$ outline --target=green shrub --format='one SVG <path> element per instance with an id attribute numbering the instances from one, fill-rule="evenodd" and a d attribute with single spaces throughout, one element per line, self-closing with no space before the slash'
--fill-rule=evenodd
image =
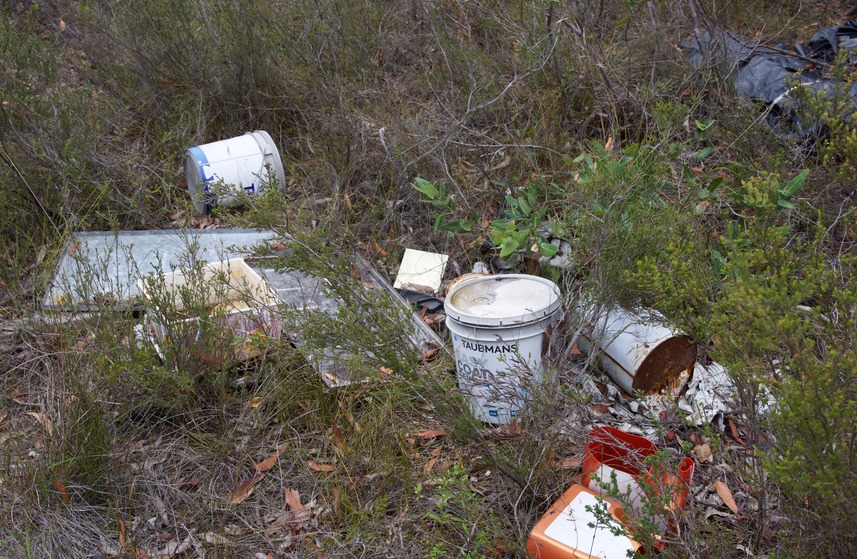
<path id="1" fill-rule="evenodd" d="M 846 557 L 854 552 L 854 501 L 849 499 L 857 482 L 853 465 L 857 459 L 852 439 L 857 427 L 857 408 L 855 404 L 855 336 L 853 311 L 857 302 L 857 291 L 853 288 L 854 258 L 840 255 L 831 263 L 822 243 L 826 227 L 819 223 L 815 238 L 800 238 L 784 222 L 788 209 L 766 193 L 746 203 L 738 225 L 730 225 L 730 233 L 709 246 L 694 237 L 670 244 L 664 253 L 643 258 L 634 275 L 648 300 L 707 343 L 709 355 L 726 366 L 736 382 L 744 415 L 751 421 L 770 430 L 769 440 L 753 434 L 752 441 L 764 455 L 764 466 L 770 479 L 779 488 L 794 528 L 803 534 L 795 556 L 809 551 Z M 749 193 L 782 191 L 775 176 L 765 175 L 742 184 Z"/>

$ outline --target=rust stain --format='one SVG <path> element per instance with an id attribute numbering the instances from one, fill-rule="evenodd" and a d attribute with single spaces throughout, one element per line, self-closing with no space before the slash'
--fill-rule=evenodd
<path id="1" fill-rule="evenodd" d="M 632 389 L 647 392 L 655 392 L 673 385 L 676 381 L 680 381 L 682 373 L 692 368 L 696 360 L 697 352 L 697 347 L 690 336 L 685 335 L 669 338 L 656 346 L 639 366 L 635 374 Z"/>

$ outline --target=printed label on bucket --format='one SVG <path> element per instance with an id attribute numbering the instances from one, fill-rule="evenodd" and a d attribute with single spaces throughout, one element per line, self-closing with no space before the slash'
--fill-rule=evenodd
<path id="1" fill-rule="evenodd" d="M 491 423 L 500 424 L 508 423 L 518 415 L 529 398 L 529 393 L 522 382 L 524 376 L 533 381 L 541 381 L 531 373 L 541 376 L 540 363 L 534 369 L 531 348 L 521 348 L 520 341 L 477 341 L 452 334 L 459 388 L 470 400 L 471 411 L 477 419 Z"/>

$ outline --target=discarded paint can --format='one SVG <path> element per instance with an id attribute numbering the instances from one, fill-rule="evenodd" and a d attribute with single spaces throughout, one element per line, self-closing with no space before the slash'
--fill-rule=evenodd
<path id="1" fill-rule="evenodd" d="M 236 197 L 234 193 L 243 191 L 249 194 L 258 194 L 264 189 L 266 184 L 279 183 L 281 188 L 285 188 L 285 174 L 280 155 L 274 142 L 266 131 L 253 131 L 237 137 L 189 148 L 185 154 L 185 176 L 189 193 L 195 208 L 200 213 L 209 211 L 215 204 L 228 206 L 235 203 Z M 211 190 L 218 185 L 225 188 L 216 194 Z"/>
<path id="2" fill-rule="evenodd" d="M 482 278 L 489 277 L 489 274 L 483 273 L 470 272 L 459 276 L 449 281 L 445 287 L 445 293 L 449 293 L 458 285 L 471 281 Z"/>
<path id="3" fill-rule="evenodd" d="M 673 331 L 662 324 L 660 315 L 652 310 L 646 317 L 634 314 L 618 306 L 601 315 L 584 327 L 578 343 L 584 351 L 600 351 L 600 366 L 628 395 L 640 390 L 649 393 L 670 387 L 681 378 L 688 378 L 683 373 L 693 368 L 697 355 L 697 347 L 690 336 Z"/>
<path id="4" fill-rule="evenodd" d="M 470 408 L 476 418 L 493 424 L 506 424 L 517 416 L 530 397 L 529 388 L 544 381 L 543 353 L 547 348 L 547 338 L 553 326 L 559 322 L 562 311 L 561 291 L 553 282 L 536 276 L 516 274 L 477 278 L 457 285 L 448 293 L 445 303 L 446 323 L 451 334 L 455 358 L 459 389 L 469 398 Z"/>

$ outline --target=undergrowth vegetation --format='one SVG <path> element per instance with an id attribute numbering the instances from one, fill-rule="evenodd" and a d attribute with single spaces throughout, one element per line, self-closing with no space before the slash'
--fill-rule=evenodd
<path id="1" fill-rule="evenodd" d="M 713 58 L 694 68 L 678 45 L 716 26 L 772 44 L 804 41 L 820 24 L 841 24 L 840 3 L 677 1 L 375 1 L 43 1 L 13 2 L 0 13 L 0 244 L 0 489 L 0 557 L 523 557 L 530 528 L 578 474 L 584 434 L 599 419 L 581 386 L 588 362 L 564 349 L 551 362 L 558 386 L 535 392 L 526 413 L 507 427 L 489 428 L 471 417 L 446 354 L 413 352 L 402 334 L 408 317 L 363 289 L 349 258 L 359 254 L 390 278 L 406 246 L 450 254 L 452 275 L 467 272 L 475 261 L 550 277 L 562 286 L 569 309 L 581 301 L 654 308 L 701 344 L 700 360 L 723 363 L 736 385 L 739 404 L 725 431 L 666 415 L 656 420 L 664 461 L 695 457 L 693 439 L 704 440 L 717 452 L 709 464 L 699 460 L 694 484 L 706 491 L 725 478 L 738 496 L 737 511 L 690 499 L 662 554 L 679 557 L 849 557 L 857 554 L 857 377 L 857 271 L 854 191 L 857 142 L 848 92 L 855 82 L 853 63 L 842 55 L 828 69 L 843 87 L 819 98 L 794 90 L 794 104 L 818 132 L 813 139 L 770 131 L 764 108 L 733 94 L 726 69 Z M 236 208 L 218 208 L 205 224 L 269 228 L 290 239 L 288 254 L 263 255 L 274 267 L 329 277 L 328 292 L 342 303 L 336 314 L 302 318 L 300 352 L 284 339 L 252 338 L 254 358 L 234 364 L 235 340 L 225 340 L 192 282 L 185 303 L 204 318 L 157 349 L 134 329 L 142 318 L 102 300 L 91 313 L 46 313 L 39 302 L 72 231 L 191 228 L 201 223 L 185 190 L 182 160 L 184 149 L 258 129 L 269 131 L 282 154 L 288 184 Z M 348 368 L 362 381 L 330 390 L 306 356 L 332 348 L 349 353 Z M 284 310 L 285 329 L 300 318 Z"/>

